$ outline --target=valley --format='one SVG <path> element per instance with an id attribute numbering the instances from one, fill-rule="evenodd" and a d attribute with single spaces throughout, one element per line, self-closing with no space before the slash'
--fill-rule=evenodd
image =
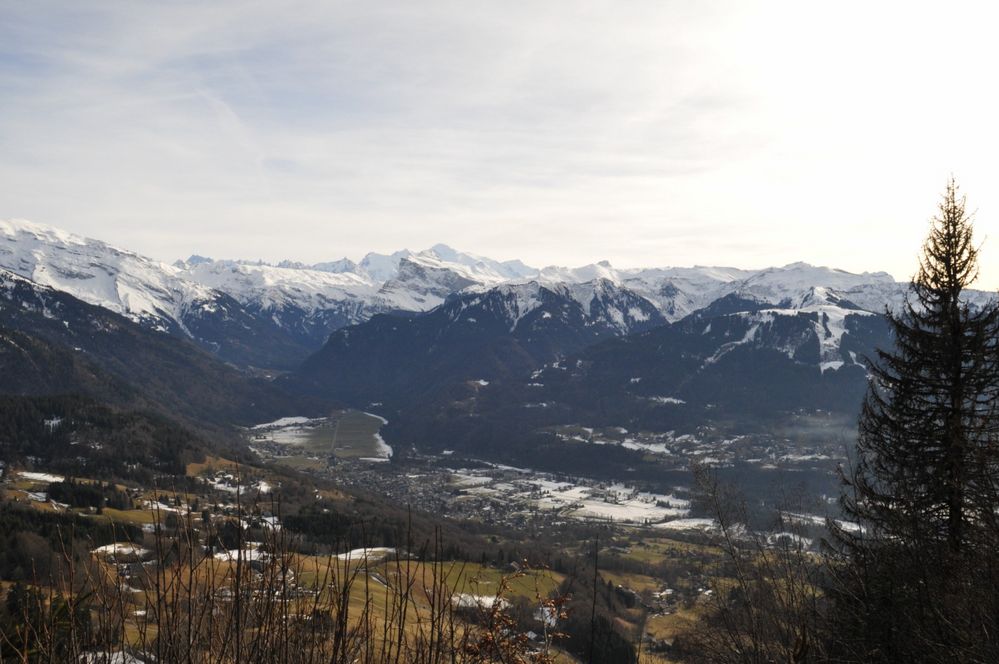
<path id="1" fill-rule="evenodd" d="M 0 643 L 0 664 L 989 664 L 999 662 L 999 268 L 993 253 L 998 221 L 994 65 L 999 59 L 994 3 L 399 2 L 106 2 L 0 2 Z"/>
<path id="2" fill-rule="evenodd" d="M 320 419 L 292 417 L 252 427 L 245 433 L 250 448 L 262 463 L 306 471 L 345 489 L 363 491 L 390 502 L 454 521 L 504 527 L 527 533 L 551 533 L 570 523 L 587 522 L 628 529 L 647 528 L 667 531 L 712 528 L 713 516 L 705 506 L 691 506 L 696 483 L 692 467 L 698 467 L 734 482 L 757 504 L 752 521 L 765 537 L 768 521 L 793 508 L 814 538 L 828 517 L 835 517 L 839 465 L 846 461 L 852 431 L 847 420 L 825 413 L 799 414 L 775 432 L 728 435 L 720 428 L 705 426 L 690 434 L 633 432 L 618 426 L 599 429 L 568 424 L 551 428 L 566 458 L 578 455 L 579 446 L 611 446 L 639 452 L 638 462 L 655 466 L 655 480 L 636 480 L 633 468 L 614 478 L 598 478 L 530 467 L 530 454 L 517 467 L 446 450 L 434 452 L 409 449 L 395 457 L 378 432 L 388 422 L 367 412 L 345 411 Z"/>
<path id="3" fill-rule="evenodd" d="M 388 422 L 375 415 L 358 411 L 336 411 L 325 418 L 286 417 L 272 422 L 255 425 L 246 433 L 250 450 L 262 459 L 302 468 L 312 461 L 316 468 L 325 468 L 327 464 L 332 465 L 342 460 L 355 460 L 371 462 L 386 462 L 392 457 L 392 448 L 385 443 L 379 432 L 381 427 Z"/>
<path id="4" fill-rule="evenodd" d="M 400 629 L 419 643 L 422 616 L 445 615 L 470 638 L 486 638 L 497 615 L 531 635 L 521 645 L 563 661 L 577 661 L 597 617 L 606 621 L 607 649 L 621 647 L 648 662 L 683 661 L 721 610 L 747 559 L 819 556 L 830 518 L 841 530 L 857 529 L 839 513 L 840 470 L 855 446 L 857 413 L 868 379 L 865 359 L 892 342 L 882 310 L 899 304 L 903 287 L 881 274 L 858 275 L 801 264 L 756 271 L 721 268 L 614 269 L 609 265 L 539 269 L 464 254 L 446 247 L 309 266 L 193 258 L 167 266 L 105 244 L 25 222 L 5 222 L 0 228 L 0 439 L 4 504 L 12 528 L 0 568 L 11 582 L 37 584 L 31 561 L 43 561 L 47 574 L 68 574 L 59 552 L 67 546 L 95 565 L 87 572 L 123 585 L 133 594 L 118 609 L 129 626 L 118 650 L 147 652 L 161 643 L 162 616 L 188 602 L 156 596 L 156 575 L 177 574 L 187 592 L 209 594 L 215 610 L 250 620 L 243 612 L 270 612 L 304 629 L 309 611 L 341 613 L 355 629 Z M 553 638 L 546 610 L 570 605 Z M 440 593 L 407 591 L 415 571 Z M 64 543 L 58 534 L 71 527 L 84 534 Z M 40 540 L 17 534 L 27 527 L 48 534 Z M 415 614 L 402 620 L 397 607 L 410 602 Z M 254 630 L 240 637 L 265 648 Z M 69 590 L 84 582 L 70 579 L 56 584 Z M 366 643 L 386 643 L 368 631 Z"/>

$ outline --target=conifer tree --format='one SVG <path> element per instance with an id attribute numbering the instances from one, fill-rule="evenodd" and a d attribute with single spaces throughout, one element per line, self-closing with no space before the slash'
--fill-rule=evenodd
<path id="1" fill-rule="evenodd" d="M 862 527 L 860 531 L 835 533 L 845 555 L 838 573 L 838 587 L 833 588 L 835 632 L 843 639 L 845 661 L 938 661 L 955 657 L 960 661 L 999 661 L 999 650 L 999 530 L 996 526 L 999 471 L 999 368 L 995 344 L 999 327 L 999 307 L 994 301 L 969 303 L 967 290 L 977 277 L 978 255 L 971 218 L 952 178 L 943 196 L 924 245 L 918 271 L 900 311 L 887 313 L 895 343 L 894 350 L 881 350 L 870 367 L 871 379 L 860 418 L 856 463 L 844 480 L 843 512 Z"/>
<path id="2" fill-rule="evenodd" d="M 846 512 L 868 529 L 866 539 L 884 539 L 923 544 L 945 542 L 952 553 L 961 552 L 976 536 L 975 530 L 995 523 L 998 448 L 995 443 L 997 435 L 996 401 L 999 391 L 995 348 L 999 311 L 994 301 L 975 308 L 966 301 L 963 293 L 977 277 L 978 250 L 974 244 L 971 221 L 953 178 L 948 184 L 924 247 L 919 269 L 900 313 L 887 313 L 897 348 L 878 351 L 878 361 L 870 367 L 872 378 L 860 419 L 857 465 L 850 481 L 854 493 L 845 500 Z"/>

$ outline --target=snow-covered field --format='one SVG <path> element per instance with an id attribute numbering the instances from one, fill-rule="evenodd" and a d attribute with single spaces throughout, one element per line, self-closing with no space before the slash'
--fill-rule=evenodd
<path id="1" fill-rule="evenodd" d="M 260 547 L 259 543 L 252 542 L 248 542 L 245 548 L 241 550 L 237 549 L 220 551 L 213 555 L 216 560 L 228 561 L 232 562 L 241 559 L 245 561 L 268 560 L 269 554 Z"/>
<path id="2" fill-rule="evenodd" d="M 20 471 L 18 474 L 22 479 L 30 481 L 39 482 L 51 483 L 64 481 L 65 477 L 58 475 L 40 472 Z"/>
<path id="3" fill-rule="evenodd" d="M 452 597 L 452 603 L 456 608 L 475 609 L 490 610 L 498 602 L 500 607 L 504 608 L 508 606 L 509 602 L 503 598 L 499 598 L 495 596 L 466 593 L 459 593 Z"/>
<path id="4" fill-rule="evenodd" d="M 656 527 L 669 530 L 713 530 L 717 528 L 718 524 L 714 519 L 706 518 L 682 518 L 670 520 L 656 526 Z"/>
<path id="5" fill-rule="evenodd" d="M 500 499 L 510 503 L 521 503 L 526 507 L 541 511 L 558 511 L 570 518 L 584 520 L 592 519 L 634 524 L 656 523 L 689 514 L 689 501 L 678 496 L 643 492 L 626 485 L 597 483 L 587 484 L 555 480 L 541 474 L 515 478 L 503 477 L 492 468 L 488 471 L 474 470 L 455 471 L 451 477 L 452 484 L 470 495 Z"/>
<path id="6" fill-rule="evenodd" d="M 274 421 L 253 426 L 251 429 L 256 430 L 280 429 L 296 425 L 302 425 L 321 422 L 323 418 L 309 418 L 301 416 L 291 416 L 289 417 L 284 417 Z"/>
<path id="7" fill-rule="evenodd" d="M 375 462 L 388 460 L 394 452 L 379 433 L 379 429 L 389 423 L 386 419 L 375 414 L 356 411 L 348 411 L 329 418 L 311 418 L 300 416 L 290 416 L 253 426 L 249 430 L 249 436 L 254 443 L 264 442 L 291 448 L 289 452 L 304 452 L 327 457 L 331 451 L 340 456 Z"/>
<path id="8" fill-rule="evenodd" d="M 149 555 L 151 551 L 138 545 L 128 542 L 117 542 L 99 547 L 92 550 L 92 554 L 105 556 L 112 555 L 122 555 L 138 557 Z"/>
<path id="9" fill-rule="evenodd" d="M 382 547 L 372 547 L 355 549 L 348 552 L 336 555 L 337 560 L 362 561 L 377 561 L 388 557 L 394 554 L 396 550 L 394 548 Z"/>

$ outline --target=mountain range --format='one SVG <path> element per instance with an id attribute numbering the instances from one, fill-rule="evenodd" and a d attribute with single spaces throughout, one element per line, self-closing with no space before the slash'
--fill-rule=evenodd
<path id="1" fill-rule="evenodd" d="M 865 310 L 879 312 L 900 302 L 906 287 L 885 273 L 854 274 L 800 263 L 757 271 L 720 267 L 617 269 L 605 262 L 574 268 L 555 267 L 533 268 L 518 261 L 502 262 L 457 251 L 441 243 L 421 252 L 402 250 L 389 255 L 370 253 L 357 263 L 344 259 L 309 265 L 284 260 L 276 265 L 240 260 L 217 260 L 196 256 L 168 265 L 104 243 L 24 220 L 0 221 L 0 269 L 122 315 L 150 329 L 185 337 L 236 366 L 289 371 L 322 346 L 332 332 L 385 313 L 408 314 L 427 312 L 443 304 L 451 295 L 488 291 L 497 287 L 562 288 L 570 299 L 589 310 L 593 292 L 611 290 L 655 310 L 664 322 L 674 322 L 729 294 L 794 308 L 816 287 Z M 644 320 L 635 328 L 626 314 L 610 308 L 605 323 L 626 334 L 643 327 Z"/>
<path id="2" fill-rule="evenodd" d="M 714 417 L 752 414 L 758 418 L 803 408 L 854 412 L 866 385 L 865 358 L 892 343 L 883 314 L 904 302 L 907 285 L 882 272 L 858 274 L 800 263 L 758 270 L 721 267 L 618 269 L 605 262 L 575 268 L 531 266 L 464 253 L 440 244 L 420 252 L 370 253 L 358 262 L 342 259 L 313 264 L 210 259 L 197 255 L 168 265 L 124 249 L 29 221 L 0 221 L 0 366 L 5 367 L 4 393 L 35 394 L 60 390 L 158 404 L 162 410 L 211 421 L 247 422 L 247 417 L 340 405 L 376 409 L 398 423 L 397 435 L 413 435 L 443 418 L 524 421 L 532 425 L 593 421 L 663 428 L 689 425 Z M 976 290 L 967 294 L 973 306 L 992 296 Z M 222 384 L 233 399 L 211 398 Z"/>

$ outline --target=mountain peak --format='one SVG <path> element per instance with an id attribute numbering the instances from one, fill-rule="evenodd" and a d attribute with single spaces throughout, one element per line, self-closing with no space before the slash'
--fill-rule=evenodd
<path id="1" fill-rule="evenodd" d="M 812 269 L 827 270 L 828 268 L 814 266 L 806 262 L 802 261 L 797 261 L 787 264 L 779 269 L 787 271 L 796 270 L 808 270 Z"/>
<path id="2" fill-rule="evenodd" d="M 192 254 L 185 260 L 178 260 L 173 263 L 174 266 L 182 269 L 196 266 L 202 264 L 214 262 L 212 258 L 203 256 L 196 254 Z"/>
<path id="3" fill-rule="evenodd" d="M 442 258 L 448 260 L 452 259 L 462 253 L 458 251 L 446 244 L 442 243 L 436 243 L 428 249 Z"/>
<path id="4" fill-rule="evenodd" d="M 98 241 L 74 234 L 67 231 L 44 224 L 23 219 L 0 219 L 0 233 L 10 238 L 14 238 L 19 235 L 30 235 L 44 242 L 63 244 L 78 244 L 97 243 Z"/>

